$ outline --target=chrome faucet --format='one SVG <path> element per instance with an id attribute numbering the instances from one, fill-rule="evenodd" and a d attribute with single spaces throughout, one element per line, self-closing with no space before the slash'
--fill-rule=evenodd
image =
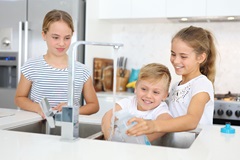
<path id="1" fill-rule="evenodd" d="M 72 57 L 75 57 L 77 47 L 80 45 L 86 45 L 107 46 L 111 46 L 116 50 L 117 50 L 124 45 L 123 44 L 117 43 L 110 43 L 94 42 L 82 41 L 79 41 L 75 42 L 70 46 L 68 58 L 68 101 L 67 106 L 62 107 L 62 112 L 56 113 L 53 112 L 55 111 L 51 111 L 50 106 L 46 98 L 45 98 L 40 102 L 40 106 L 41 106 L 46 117 L 46 119 L 50 128 L 55 128 L 55 124 L 57 126 L 61 126 L 61 135 L 62 139 L 69 140 L 73 140 L 78 138 L 79 136 L 79 121 L 78 123 L 79 115 L 79 106 L 74 106 L 74 87 L 75 71 L 74 73 L 75 59 Z M 116 86 L 116 69 L 114 69 L 113 88 L 113 96 L 115 100 Z M 114 58 L 114 68 L 118 67 L 117 66 L 116 58 Z"/>

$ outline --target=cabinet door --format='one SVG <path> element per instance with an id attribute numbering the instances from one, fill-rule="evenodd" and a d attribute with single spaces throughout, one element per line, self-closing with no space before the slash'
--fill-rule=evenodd
<path id="1" fill-rule="evenodd" d="M 132 15 L 131 13 L 132 18 L 161 18 L 166 17 L 166 0 L 132 0 Z"/>
<path id="2" fill-rule="evenodd" d="M 207 16 L 239 16 L 240 14 L 240 1 L 238 0 L 207 0 Z"/>
<path id="3" fill-rule="evenodd" d="M 171 18 L 176 17 L 197 17 L 206 16 L 206 0 L 171 0 L 167 0 L 166 2 L 167 6 L 166 10 L 167 14 L 167 17 Z"/>
<path id="4" fill-rule="evenodd" d="M 102 19 L 113 19 L 130 18 L 131 16 L 131 5 L 132 1 L 130 0 L 99 0 L 99 18 Z"/>

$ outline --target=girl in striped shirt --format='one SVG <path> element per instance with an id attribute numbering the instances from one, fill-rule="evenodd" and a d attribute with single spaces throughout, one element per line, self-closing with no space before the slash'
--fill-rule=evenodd
<path id="1" fill-rule="evenodd" d="M 19 83 L 16 92 L 15 101 L 16 105 L 22 109 L 35 112 L 39 114 L 44 118 L 44 115 L 40 106 L 39 103 L 44 97 L 48 99 L 51 107 L 55 110 L 61 111 L 63 106 L 67 106 L 68 78 L 68 58 L 67 51 L 71 43 L 71 39 L 74 31 L 73 23 L 72 19 L 70 15 L 64 11 L 58 10 L 53 10 L 47 13 L 43 21 L 42 30 L 42 36 L 48 47 L 46 54 L 34 59 L 30 59 L 25 63 L 21 69 L 21 75 Z M 99 106 L 97 97 L 93 85 L 92 80 L 89 69 L 83 64 L 79 62 L 76 62 L 74 67 L 75 67 L 74 101 L 74 105 L 79 106 L 79 113 L 87 115 L 95 113 L 99 110 Z M 82 96 L 82 92 L 86 104 L 80 107 L 80 101 Z"/>

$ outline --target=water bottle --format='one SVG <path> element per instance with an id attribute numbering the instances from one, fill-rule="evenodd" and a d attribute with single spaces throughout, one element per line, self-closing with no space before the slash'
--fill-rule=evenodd
<path id="1" fill-rule="evenodd" d="M 117 119 L 118 119 L 115 123 L 115 130 L 112 139 L 112 141 L 116 141 L 123 142 L 139 144 L 151 145 L 151 144 L 148 139 L 146 135 L 136 136 L 128 136 L 126 133 L 127 130 L 136 124 L 137 123 L 130 124 L 132 125 L 127 125 L 127 121 L 132 118 L 134 117 L 134 116 L 127 112 L 123 110 L 121 110 L 115 113 Z"/>

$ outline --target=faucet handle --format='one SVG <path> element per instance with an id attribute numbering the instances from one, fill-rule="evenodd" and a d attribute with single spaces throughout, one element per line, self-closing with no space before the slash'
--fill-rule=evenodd
<path id="1" fill-rule="evenodd" d="M 43 111 L 45 116 L 50 128 L 55 128 L 54 118 L 53 120 L 54 113 L 50 110 L 50 105 L 47 99 L 48 98 L 43 98 L 41 102 L 39 103 Z"/>

